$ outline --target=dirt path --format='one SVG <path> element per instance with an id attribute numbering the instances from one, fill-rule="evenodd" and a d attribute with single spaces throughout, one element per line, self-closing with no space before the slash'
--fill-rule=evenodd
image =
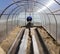
<path id="1" fill-rule="evenodd" d="M 21 28 L 17 27 L 12 30 L 14 31 L 12 31 L 7 35 L 9 36 L 5 36 L 7 37 L 0 43 L 0 47 L 7 53 L 9 49 L 13 43 L 17 35 Z"/>
<path id="2" fill-rule="evenodd" d="M 46 31 L 42 28 L 38 28 L 38 30 L 40 33 L 44 41 L 47 46 L 47 47 L 50 52 L 50 54 L 59 54 L 59 50 L 60 46 L 57 46 L 54 42 L 53 40 Z"/>

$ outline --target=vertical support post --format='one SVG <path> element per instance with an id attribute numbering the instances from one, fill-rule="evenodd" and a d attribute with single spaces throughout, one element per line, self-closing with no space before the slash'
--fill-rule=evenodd
<path id="1" fill-rule="evenodd" d="M 8 19 L 7 17 L 6 26 L 6 34 L 8 34 Z"/>
<path id="2" fill-rule="evenodd" d="M 25 9 L 25 27 L 26 25 L 26 7 Z"/>

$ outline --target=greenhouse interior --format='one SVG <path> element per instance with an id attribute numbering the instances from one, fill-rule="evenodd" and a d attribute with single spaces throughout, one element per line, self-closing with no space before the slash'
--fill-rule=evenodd
<path id="1" fill-rule="evenodd" d="M 60 54 L 60 0 L 0 0 L 0 54 Z"/>

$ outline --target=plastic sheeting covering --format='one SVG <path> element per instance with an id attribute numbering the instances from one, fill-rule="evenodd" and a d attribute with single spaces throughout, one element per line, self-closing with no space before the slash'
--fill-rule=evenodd
<path id="1" fill-rule="evenodd" d="M 6 32 L 5 33 L 13 29 L 13 27 L 17 26 L 15 25 L 19 26 L 17 25 L 24 26 L 27 24 L 26 18 L 30 15 L 31 15 L 33 19 L 32 22 L 35 26 L 43 26 L 52 36 L 55 40 L 57 40 L 58 43 L 60 43 L 60 39 L 59 41 L 60 37 L 60 5 L 58 4 L 60 4 L 59 0 L 57 0 L 57 2 L 53 0 L 32 0 L 34 1 L 30 0 L 26 1 L 28 0 L 3 0 L 5 1 L 1 0 L 0 1 L 0 35 L 2 32 Z M 16 2 L 19 1 L 21 2 Z"/>
<path id="2" fill-rule="evenodd" d="M 57 21 L 57 25 L 55 19 L 53 15 L 48 15 L 49 19 L 49 20 L 48 19 L 46 16 L 45 20 L 45 24 L 43 26 L 48 32 L 48 34 L 49 32 L 56 41 L 57 38 L 57 42 L 60 43 L 60 39 L 59 41 L 60 37 L 60 15 L 55 15 Z M 49 21 L 50 19 L 50 22 L 47 22 Z"/>

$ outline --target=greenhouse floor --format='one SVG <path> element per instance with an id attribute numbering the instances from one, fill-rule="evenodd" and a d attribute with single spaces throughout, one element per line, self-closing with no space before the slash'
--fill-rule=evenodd
<path id="1" fill-rule="evenodd" d="M 12 31 L 7 35 L 9 36 L 5 36 L 7 37 L 0 43 L 0 53 L 3 54 L 59 54 L 60 52 L 60 45 L 57 45 L 56 41 L 52 38 L 50 34 L 42 27 L 32 27 L 28 28 L 24 27 L 17 27 L 12 30 L 14 31 Z"/>

